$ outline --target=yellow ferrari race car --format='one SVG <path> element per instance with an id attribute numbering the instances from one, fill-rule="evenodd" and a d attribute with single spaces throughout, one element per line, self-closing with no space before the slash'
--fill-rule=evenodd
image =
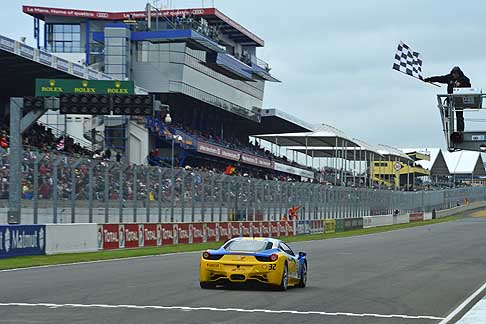
<path id="1" fill-rule="evenodd" d="M 290 286 L 305 287 L 307 283 L 307 272 L 308 266 L 305 252 L 300 252 L 296 256 L 288 245 L 278 239 L 241 237 L 232 239 L 226 242 L 222 247 L 217 250 L 208 250 L 203 252 L 200 259 L 200 287 L 204 289 L 214 288 L 219 285 L 227 285 L 235 283 L 258 282 L 285 291 Z"/>

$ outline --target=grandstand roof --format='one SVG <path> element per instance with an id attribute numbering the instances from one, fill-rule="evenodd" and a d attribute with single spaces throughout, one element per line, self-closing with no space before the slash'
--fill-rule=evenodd
<path id="1" fill-rule="evenodd" d="M 401 162 L 407 163 L 408 162 L 413 162 L 413 159 L 411 158 L 401 150 L 387 145 L 382 144 L 378 144 L 380 145 L 377 145 L 378 149 L 378 152 L 382 155 L 386 157 L 390 157 L 391 161 L 396 159 Z"/>
<path id="2" fill-rule="evenodd" d="M 333 147 L 345 145 L 349 148 L 360 147 L 360 145 L 356 143 L 356 141 L 342 131 L 334 127 L 323 124 L 316 129 L 318 130 L 311 132 L 305 132 L 274 134 L 265 134 L 253 135 L 253 137 L 265 140 L 280 146 L 297 147 Z"/>
<path id="3" fill-rule="evenodd" d="M 32 47 L 4 36 L 0 35 L 0 72 L 0 84 L 2 84 L 2 89 L 1 93 L 11 97 L 32 96 L 35 92 L 35 79 L 40 78 L 57 79 L 55 78 L 72 79 L 77 78 L 95 80 L 113 80 L 111 76 L 77 63 L 71 62 L 54 55 Z M 137 93 L 147 93 L 143 88 L 136 87 Z"/>
<path id="4" fill-rule="evenodd" d="M 314 130 L 314 126 L 292 115 L 280 110 L 272 108 L 273 109 L 261 109 L 261 121 L 259 124 L 253 123 L 248 123 L 247 129 L 250 134 L 268 134 L 296 132 L 311 132 Z"/>
<path id="5" fill-rule="evenodd" d="M 370 154 L 381 156 L 377 148 L 363 141 L 357 139 L 353 139 L 354 142 L 360 146 L 358 147 L 345 148 L 341 147 L 306 147 L 293 147 L 292 150 L 305 154 L 309 156 L 320 158 L 331 157 L 341 157 L 343 154 L 343 149 L 345 152 L 345 159 L 348 160 L 361 161 L 365 161 L 370 159 Z"/>
<path id="6" fill-rule="evenodd" d="M 29 58 L 27 58 L 12 51 L 6 50 L 4 46 L 0 46 L 0 69 L 3 73 L 0 73 L 0 82 L 2 85 L 2 93 L 11 97 L 32 96 L 35 92 L 35 78 L 75 78 L 68 73 L 37 62 Z M 9 39 L 13 47 L 16 47 L 16 43 L 22 44 Z M 0 36 L 0 41 L 6 40 L 7 38 Z"/>
<path id="7" fill-rule="evenodd" d="M 264 46 L 264 40 L 254 34 L 244 27 L 215 8 L 193 8 L 189 9 L 159 10 L 159 17 L 165 17 L 169 18 L 186 16 L 201 17 L 207 20 L 209 24 L 216 26 L 225 34 L 238 43 L 245 45 Z M 82 10 L 59 8 L 54 8 L 31 6 L 23 6 L 23 12 L 34 17 L 44 20 L 46 16 L 69 17 L 76 18 L 82 20 L 86 19 L 119 21 L 131 18 L 138 20 L 146 19 L 146 11 L 109 12 Z M 151 16 L 156 17 L 156 12 L 154 9 Z"/>

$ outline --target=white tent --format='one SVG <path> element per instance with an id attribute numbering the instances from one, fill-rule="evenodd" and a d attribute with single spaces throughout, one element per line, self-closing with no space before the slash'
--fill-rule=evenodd
<path id="1" fill-rule="evenodd" d="M 456 175 L 486 176 L 486 172 L 481 154 L 480 152 L 468 151 L 460 151 L 456 152 L 443 152 L 444 157 L 451 174 Z"/>

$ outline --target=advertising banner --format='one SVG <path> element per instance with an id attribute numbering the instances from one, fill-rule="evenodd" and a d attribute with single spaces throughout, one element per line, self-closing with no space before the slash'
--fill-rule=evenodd
<path id="1" fill-rule="evenodd" d="M 287 228 L 286 223 L 286 221 L 280 221 L 278 222 L 279 232 L 279 236 L 281 237 L 288 236 Z"/>
<path id="2" fill-rule="evenodd" d="M 300 220 L 296 221 L 296 235 L 300 235 L 309 234 L 310 232 L 310 225 L 308 220 Z"/>
<path id="3" fill-rule="evenodd" d="M 177 225 L 173 224 L 163 224 L 161 225 L 162 237 L 162 244 L 163 246 L 176 244 L 177 240 Z"/>
<path id="4" fill-rule="evenodd" d="M 202 141 L 198 141 L 197 146 L 197 151 L 201 153 L 231 160 L 262 167 L 267 168 L 273 169 L 273 162 L 270 160 L 245 153 L 241 153 L 238 151 L 226 148 L 218 145 L 210 144 L 206 142 Z"/>
<path id="5" fill-rule="evenodd" d="M 177 226 L 178 240 L 175 244 L 189 244 L 192 237 L 189 224 L 185 223 L 175 225 Z M 192 228 L 192 223 L 191 226 Z"/>
<path id="6" fill-rule="evenodd" d="M 250 228 L 251 236 L 254 237 L 260 237 L 262 236 L 261 227 L 261 222 L 251 222 L 250 224 Z"/>
<path id="7" fill-rule="evenodd" d="M 32 15 L 37 15 L 59 17 L 72 17 L 97 20 L 123 20 L 131 18 L 136 19 L 143 19 L 147 17 L 147 11 L 113 12 L 68 9 L 29 6 L 23 6 L 23 12 Z M 157 11 L 152 12 L 152 16 L 154 17 L 158 15 L 161 17 L 171 17 L 200 16 L 215 15 L 217 11 L 213 8 L 200 8 L 196 9 L 186 9 L 164 10 Z M 237 26 L 239 31 L 242 27 L 241 26 Z"/>
<path id="8" fill-rule="evenodd" d="M 231 223 L 227 223 L 229 224 L 229 229 L 231 234 L 231 238 L 238 237 L 240 237 L 242 234 L 240 230 L 240 226 L 239 223 L 235 222 Z"/>
<path id="9" fill-rule="evenodd" d="M 344 219 L 344 231 L 349 231 L 353 229 L 352 224 L 352 219 Z"/>
<path id="10" fill-rule="evenodd" d="M 327 219 L 323 222 L 325 222 L 325 233 L 335 233 L 336 231 L 336 220 L 334 219 Z"/>
<path id="11" fill-rule="evenodd" d="M 284 164 L 276 162 L 274 164 L 274 170 L 278 171 L 292 174 L 304 177 L 313 179 L 314 177 L 314 172 L 306 170 L 305 170 Z"/>
<path id="12" fill-rule="evenodd" d="M 142 231 L 143 235 L 141 235 L 143 238 L 143 246 L 157 246 L 158 244 L 158 235 L 157 224 L 146 224 L 142 225 L 139 226 L 142 226 Z"/>
<path id="13" fill-rule="evenodd" d="M 294 221 L 286 221 L 287 235 L 288 236 L 292 236 L 296 235 L 295 232 L 294 227 L 295 229 L 294 225 Z"/>
<path id="14" fill-rule="evenodd" d="M 424 219 L 424 213 L 422 212 L 419 212 L 415 213 L 410 213 L 409 216 L 409 220 L 410 222 L 414 222 L 423 221 Z"/>
<path id="15" fill-rule="evenodd" d="M 250 222 L 241 222 L 237 225 L 239 225 L 239 232 L 241 234 L 237 236 L 250 237 L 251 235 L 251 227 Z M 237 235 L 233 235 L 234 238 Z"/>
<path id="16" fill-rule="evenodd" d="M 336 220 L 336 224 L 335 231 L 338 232 L 343 232 L 345 229 L 345 220 L 343 219 L 336 219 L 335 222 Z"/>
<path id="17" fill-rule="evenodd" d="M 197 223 L 192 225 L 192 243 L 201 243 L 205 242 L 205 230 L 204 232 L 205 226 L 207 224 Z"/>
<path id="18" fill-rule="evenodd" d="M 352 219 L 352 229 L 355 230 L 359 229 L 363 229 L 364 223 L 363 218 L 356 218 Z"/>
<path id="19" fill-rule="evenodd" d="M 6 258 L 18 256 L 35 255 L 41 255 L 45 254 L 46 240 L 46 234 L 45 225 L 2 225 L 0 228 L 0 258 Z"/>
<path id="20" fill-rule="evenodd" d="M 271 237 L 270 229 L 270 225 L 268 221 L 267 223 L 266 221 L 264 222 L 260 222 L 261 232 L 261 236 L 264 237 Z"/>
<path id="21" fill-rule="evenodd" d="M 231 224 L 230 222 L 226 222 L 224 223 L 218 223 L 216 224 L 217 228 L 217 236 L 219 233 L 219 241 L 225 241 L 231 238 Z"/>
<path id="22" fill-rule="evenodd" d="M 134 248 L 139 247 L 140 242 L 139 239 L 140 230 L 138 224 L 124 224 L 125 242 L 125 248 Z"/>
<path id="23" fill-rule="evenodd" d="M 207 242 L 212 242 L 219 241 L 219 236 L 217 232 L 217 224 L 215 223 L 208 223 L 210 224 L 206 224 L 206 230 Z"/>
<path id="24" fill-rule="evenodd" d="M 311 220 L 310 223 L 310 234 L 313 234 L 324 233 L 324 221 L 322 220 Z"/>
<path id="25" fill-rule="evenodd" d="M 280 227 L 278 222 L 274 221 L 270 221 L 269 223 L 270 231 L 270 237 L 276 238 L 280 236 Z"/>
<path id="26" fill-rule="evenodd" d="M 146 127 L 157 133 L 161 137 L 163 137 L 168 140 L 172 140 L 173 137 L 179 137 L 180 135 L 181 141 L 178 142 L 185 148 L 190 149 L 195 149 L 195 142 L 196 142 L 194 138 L 183 131 L 169 126 L 165 124 L 161 121 L 157 119 L 153 118 L 147 118 L 146 121 Z"/>
<path id="27" fill-rule="evenodd" d="M 126 95 L 130 94 L 134 94 L 134 81 L 104 80 L 89 80 L 67 79 L 36 79 L 35 87 L 36 96 L 58 96 L 62 93 L 83 94 L 122 94 Z M 57 58 L 57 67 L 63 67 L 68 68 L 68 61 Z M 64 62 L 67 64 L 64 66 Z"/>
<path id="28" fill-rule="evenodd" d="M 118 224 L 105 224 L 100 226 L 98 229 L 98 241 L 102 241 L 101 247 L 103 250 L 112 249 L 117 249 L 125 245 L 121 243 L 125 241 L 124 240 L 123 230 L 120 232 L 119 226 Z M 120 233 L 122 234 L 122 239 L 120 239 Z"/>

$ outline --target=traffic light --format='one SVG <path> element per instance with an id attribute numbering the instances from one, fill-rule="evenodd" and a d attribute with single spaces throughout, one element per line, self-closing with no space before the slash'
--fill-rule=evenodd
<path id="1" fill-rule="evenodd" d="M 60 97 L 60 114 L 75 114 L 98 115 L 109 115 L 111 110 L 111 106 L 110 99 L 109 95 L 100 95 L 84 94 L 80 95 L 70 94 L 62 94 Z"/>
<path id="2" fill-rule="evenodd" d="M 23 110 L 24 114 L 29 112 L 32 111 L 39 110 L 44 108 L 44 97 L 35 97 L 29 96 L 23 98 L 24 100 L 24 108 Z"/>
<path id="3" fill-rule="evenodd" d="M 113 115 L 153 115 L 154 103 L 153 96 L 149 95 L 115 95 L 113 98 Z"/>

